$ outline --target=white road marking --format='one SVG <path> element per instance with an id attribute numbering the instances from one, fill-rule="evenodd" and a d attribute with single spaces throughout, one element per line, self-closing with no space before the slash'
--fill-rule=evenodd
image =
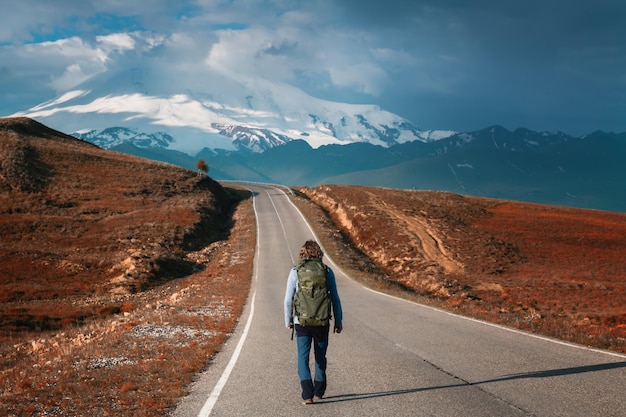
<path id="1" fill-rule="evenodd" d="M 363 286 L 361 287 L 366 290 L 378 294 L 382 296 L 391 298 L 418 306 L 424 308 L 432 310 L 466 320 L 507 331 L 519 334 L 549 342 L 565 346 L 594 352 L 622 358 L 626 358 L 626 355 L 616 352 L 592 348 L 587 346 L 574 344 L 569 342 L 551 338 L 498 324 L 460 315 L 434 307 L 418 303 L 388 294 Z"/>
<path id="2" fill-rule="evenodd" d="M 199 413 L 197 417 L 208 417 L 211 412 L 230 376 L 235 366 L 247 337 L 254 314 L 256 292 L 255 288 L 251 299 L 249 316 L 241 336 L 229 362 L 217 383 Z M 255 258 L 258 258 L 259 250 L 259 227 L 257 222 L 257 237 Z M 258 279 L 258 262 L 255 262 L 254 278 L 255 284 Z M 258 218 L 256 206 L 256 199 L 251 191 L 253 199 L 253 206 L 256 218 Z"/>
<path id="3" fill-rule="evenodd" d="M 231 358 L 229 362 L 208 398 L 199 413 L 197 417 L 208 417 L 212 411 L 236 364 L 248 334 L 254 314 L 255 299 L 256 295 L 256 290 L 254 290 L 250 304 L 250 312 L 245 327 Z M 278 211 L 268 191 L 264 190 L 267 194 L 272 204 L 277 215 L 282 228 L 284 238 L 287 243 L 287 238 L 285 229 L 282 220 L 278 214 Z M 260 237 L 258 222 L 257 224 L 257 237 L 255 258 L 259 259 L 260 245 L 259 237 Z M 259 219 L 256 206 L 256 199 L 253 192 L 249 188 L 245 187 L 250 191 L 253 197 L 253 206 L 256 218 Z M 258 281 L 258 262 L 255 261 L 254 279 L 255 283 Z M 293 262 L 293 256 L 290 249 L 289 254 Z"/>
<path id="4" fill-rule="evenodd" d="M 272 198 L 271 199 L 271 195 L 267 189 L 265 189 L 265 193 L 266 192 L 271 203 L 277 215 L 280 224 L 282 229 L 283 237 L 287 245 L 286 245 L 288 250 L 291 261 L 291 263 L 295 265 L 295 261 L 290 247 L 289 246 L 286 232 L 284 224 L 282 220 L 282 219 L 278 213 L 278 210 Z M 283 190 L 278 190 L 281 191 L 286 197 L 286 195 Z M 288 200 L 291 202 L 291 199 Z"/>
<path id="5" fill-rule="evenodd" d="M 233 354 L 227 366 L 203 407 L 198 415 L 200 417 L 208 417 L 210 414 L 217 400 L 229 378 L 232 371 L 237 361 L 248 333 L 251 323 L 254 311 L 254 303 L 256 294 L 256 290 L 252 297 L 250 313 L 244 330 Z"/>

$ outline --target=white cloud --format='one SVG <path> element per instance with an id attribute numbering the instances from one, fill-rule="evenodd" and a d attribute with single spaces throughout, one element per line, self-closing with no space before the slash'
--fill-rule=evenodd
<path id="1" fill-rule="evenodd" d="M 82 39 L 75 37 L 51 42 L 45 42 L 38 44 L 29 44 L 24 47 L 24 55 L 25 61 L 37 61 L 50 80 L 49 85 L 57 91 L 61 91 L 74 87 L 90 77 L 105 70 L 105 62 L 107 55 L 98 48 L 85 43 Z"/>
<path id="2" fill-rule="evenodd" d="M 85 74 L 79 64 L 71 64 L 61 76 L 56 78 L 52 80 L 50 84 L 55 90 L 60 91 L 66 90 L 71 88 L 79 84 L 89 78 L 91 74 L 89 75 Z"/>
<path id="3" fill-rule="evenodd" d="M 100 60 L 100 57 L 96 49 L 84 42 L 81 38 L 76 36 L 51 42 L 45 42 L 34 44 L 28 44 L 24 46 L 25 55 L 30 55 L 31 58 L 41 60 L 43 64 L 48 59 L 78 59 L 83 58 Z"/>
<path id="4" fill-rule="evenodd" d="M 131 50 L 136 47 L 136 43 L 134 38 L 128 33 L 116 33 L 108 35 L 96 37 L 99 47 L 108 52 L 113 51 L 120 51 Z"/>
<path id="5" fill-rule="evenodd" d="M 321 26 L 319 22 L 313 22 L 306 13 L 291 13 L 285 15 L 275 27 L 255 26 L 242 30 L 225 30 L 218 33 L 219 40 L 212 47 L 206 61 L 210 68 L 226 73 L 237 73 L 249 75 L 259 75 L 271 80 L 294 82 L 300 77 L 308 77 L 327 80 L 330 84 L 317 85 L 318 91 L 337 89 L 351 90 L 360 94 L 379 95 L 390 83 L 389 73 L 383 65 L 379 65 L 380 60 L 389 67 L 389 61 L 395 61 L 397 65 L 401 65 L 401 61 L 409 62 L 413 59 L 405 52 L 380 49 L 370 50 L 369 46 L 373 40 L 364 33 L 345 32 L 340 29 Z"/>
<path id="6" fill-rule="evenodd" d="M 259 49 L 266 40 L 267 36 L 261 31 L 253 29 L 244 31 L 232 31 L 230 30 L 222 31 L 218 34 L 219 40 L 212 46 L 206 59 L 206 64 L 211 68 L 219 72 L 229 72 L 233 71 L 237 73 L 254 73 L 256 69 L 254 61 L 254 57 Z"/>
<path id="7" fill-rule="evenodd" d="M 380 67 L 368 61 L 363 63 L 357 63 L 350 66 L 330 67 L 328 71 L 334 86 L 344 88 L 351 88 L 360 93 L 368 94 L 374 96 L 378 96 L 382 91 L 384 87 L 388 82 L 386 72 Z"/>
<path id="8" fill-rule="evenodd" d="M 45 85 L 59 91 L 76 85 L 91 76 L 105 70 L 104 61 L 105 57 L 97 48 L 86 43 L 78 37 L 74 37 L 51 42 L 44 42 L 35 44 L 15 45 L 0 47 L 0 60 L 8 75 L 19 88 L 24 88 L 20 81 L 21 79 L 35 91 Z M 52 97 L 43 95 L 41 101 L 47 100 Z M 26 91 L 21 92 L 25 95 L 30 93 Z"/>
<path id="9" fill-rule="evenodd" d="M 300 78 L 323 79 L 332 84 L 318 85 L 320 91 L 338 88 L 375 95 L 380 93 L 389 80 L 385 67 L 377 65 L 377 54 L 369 51 L 370 40 L 364 32 L 356 34 L 333 26 L 333 15 L 330 11 L 331 3 L 303 4 L 301 9 L 294 10 L 291 2 L 238 1 L 236 7 L 229 1 L 207 1 L 195 2 L 205 13 L 180 13 L 186 25 L 171 24 L 174 33 L 134 32 L 120 32 L 97 35 L 90 40 L 77 36 L 36 44 L 18 45 L 11 51 L 0 48 L 0 58 L 12 56 L 18 60 L 6 59 L 13 68 L 34 63 L 42 69 L 41 76 L 45 73 L 48 85 L 59 91 L 72 88 L 92 76 L 107 70 L 135 64 L 149 53 L 151 59 L 156 58 L 158 63 L 199 77 L 204 67 L 224 73 L 263 77 L 271 80 L 294 82 Z M 83 19 L 89 11 L 121 12 L 115 0 L 101 3 L 89 2 L 76 13 Z M 149 15 L 151 6 L 140 2 L 131 2 L 130 9 L 123 13 L 140 12 Z M 52 14 L 51 26 L 65 22 L 60 14 Z M 235 30 L 227 29 L 230 22 L 242 24 Z M 214 30 L 213 25 L 224 25 L 226 29 Z M 165 7 L 163 2 L 158 2 L 156 9 Z M 328 18 L 320 20 L 320 13 Z"/>

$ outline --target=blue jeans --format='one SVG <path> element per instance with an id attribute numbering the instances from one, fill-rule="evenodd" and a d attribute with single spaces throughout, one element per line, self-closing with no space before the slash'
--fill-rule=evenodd
<path id="1" fill-rule="evenodd" d="M 326 353 L 328 345 L 329 331 L 329 326 L 315 327 L 309 327 L 301 326 L 296 324 L 295 327 L 297 337 L 298 357 L 298 373 L 302 388 L 302 398 L 306 400 L 315 396 L 322 398 L 326 389 L 326 370 L 327 364 Z M 314 383 L 309 365 L 309 361 L 311 346 L 313 344 L 315 363 L 315 374 Z"/>

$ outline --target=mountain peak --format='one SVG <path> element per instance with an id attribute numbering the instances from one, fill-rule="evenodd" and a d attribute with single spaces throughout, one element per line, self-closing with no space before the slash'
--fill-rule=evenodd
<path id="1" fill-rule="evenodd" d="M 112 127 L 121 127 L 134 132 L 170 138 L 160 144 L 166 148 L 194 154 L 205 148 L 230 150 L 245 149 L 260 152 L 296 139 L 306 140 L 314 149 L 322 145 L 366 142 L 387 147 L 392 145 L 416 140 L 427 141 L 449 136 L 455 132 L 422 132 L 409 121 L 374 105 L 337 103 L 315 98 L 292 86 L 263 79 L 239 79 L 215 73 L 201 83 L 193 84 L 186 80 L 174 80 L 170 83 L 162 81 L 171 79 L 171 75 L 161 74 L 158 68 L 133 69 L 102 75 L 89 80 L 75 90 L 66 92 L 58 98 L 41 104 L 17 115 L 35 118 L 66 132 L 74 132 L 82 138 L 88 133 L 92 139 L 98 136 L 102 145 L 110 133 L 106 130 Z M 124 140 L 135 141 L 129 137 Z"/>

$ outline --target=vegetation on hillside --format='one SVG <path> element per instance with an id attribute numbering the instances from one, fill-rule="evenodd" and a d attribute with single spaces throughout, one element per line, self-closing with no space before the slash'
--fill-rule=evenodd
<path id="1" fill-rule="evenodd" d="M 337 259 L 347 259 L 349 268 L 373 285 L 400 287 L 404 293 L 419 297 L 421 301 L 477 318 L 596 347 L 626 352 L 626 214 L 586 210 L 461 196 L 449 193 L 346 186 L 320 186 L 315 188 L 299 187 L 299 206 L 324 227 L 320 232 L 328 242 L 345 240 L 349 245 L 328 244 L 338 253 Z"/>
<path id="2" fill-rule="evenodd" d="M 0 346 L 0 414 L 8 416 L 50 415 L 113 415 L 160 416 L 183 396 L 194 376 L 205 368 L 235 325 L 248 295 L 255 241 L 254 218 L 247 192 L 225 189 L 205 175 L 168 165 L 107 151 L 54 131 L 29 119 L 0 119 Z"/>

